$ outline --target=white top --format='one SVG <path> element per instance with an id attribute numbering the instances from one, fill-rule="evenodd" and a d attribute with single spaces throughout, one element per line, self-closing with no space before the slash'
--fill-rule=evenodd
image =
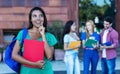
<path id="1" fill-rule="evenodd" d="M 69 45 L 71 41 L 76 41 L 78 40 L 72 37 L 68 34 L 67 33 L 64 37 L 64 43 L 67 43 Z M 74 50 L 68 50 L 70 51 L 66 51 L 65 54 L 65 55 L 69 55 L 74 53 L 78 53 L 78 51 Z M 72 33 L 75 34 L 77 33 Z"/>
<path id="2" fill-rule="evenodd" d="M 72 41 L 76 41 L 78 40 L 72 37 L 68 34 L 67 33 L 64 37 L 64 43 L 68 43 L 68 44 Z M 75 33 L 72 34 L 75 35 Z"/>
<path id="3" fill-rule="evenodd" d="M 110 30 L 105 30 L 103 35 L 103 39 L 102 43 L 106 43 L 107 39 L 107 35 L 109 31 Z M 103 49 L 102 52 L 102 57 L 105 58 L 106 58 L 106 49 Z"/>

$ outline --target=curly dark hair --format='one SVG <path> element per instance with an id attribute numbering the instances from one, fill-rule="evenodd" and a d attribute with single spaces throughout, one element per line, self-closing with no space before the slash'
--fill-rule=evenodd
<path id="1" fill-rule="evenodd" d="M 103 20 L 109 22 L 110 24 L 114 22 L 113 21 L 112 17 L 108 16 Z"/>

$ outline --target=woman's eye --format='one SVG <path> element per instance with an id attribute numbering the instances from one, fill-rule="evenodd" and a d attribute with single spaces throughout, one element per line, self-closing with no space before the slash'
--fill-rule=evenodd
<path id="1" fill-rule="evenodd" d="M 36 15 L 33 15 L 33 17 L 36 17 Z"/>
<path id="2" fill-rule="evenodd" d="M 41 17 L 43 17 L 43 14 L 38 15 Z"/>

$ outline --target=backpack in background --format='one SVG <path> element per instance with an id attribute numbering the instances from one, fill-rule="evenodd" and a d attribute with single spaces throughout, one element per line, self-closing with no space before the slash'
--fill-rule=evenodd
<path id="1" fill-rule="evenodd" d="M 4 62 L 13 70 L 18 73 L 20 72 L 20 68 L 21 64 L 16 61 L 12 59 L 12 52 L 17 39 L 15 38 L 17 37 L 13 38 L 12 42 L 7 46 L 5 53 Z M 25 39 L 28 32 L 26 28 L 24 28 L 23 31 L 21 44 L 23 45 L 24 41 L 24 39 Z M 19 55 L 22 55 L 22 51 L 21 52 L 20 50 Z"/>

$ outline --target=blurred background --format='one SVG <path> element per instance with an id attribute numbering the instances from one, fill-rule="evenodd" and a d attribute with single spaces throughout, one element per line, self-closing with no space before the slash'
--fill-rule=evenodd
<path id="1" fill-rule="evenodd" d="M 120 37 L 120 27 L 119 23 L 120 17 L 120 4 L 120 0 L 0 0 L 0 51 L 2 54 L 8 44 L 10 43 L 14 36 L 16 36 L 19 30 L 23 28 L 27 28 L 29 24 L 28 21 L 28 15 L 31 8 L 36 6 L 41 7 L 43 8 L 47 16 L 48 22 L 48 31 L 54 34 L 58 40 L 58 44 L 55 47 L 55 49 L 61 49 L 63 50 L 62 37 L 62 33 L 64 25 L 68 20 L 74 20 L 77 26 L 77 31 L 79 36 L 80 32 L 84 31 L 85 26 L 85 22 L 89 19 L 93 20 L 96 26 L 96 30 L 99 34 L 103 26 L 103 21 L 104 17 L 109 16 L 111 16 L 114 20 L 113 24 L 113 28 L 115 28 L 118 32 Z M 120 53 L 118 50 L 118 57 Z M 55 50 L 57 51 L 59 50 Z"/>
<path id="2" fill-rule="evenodd" d="M 64 54 L 63 46 L 62 41 L 62 33 L 64 25 L 68 20 L 74 20 L 77 26 L 77 28 L 76 30 L 79 36 L 80 32 L 84 31 L 85 26 L 85 22 L 89 19 L 93 20 L 96 26 L 96 30 L 99 34 L 103 26 L 103 21 L 104 17 L 109 16 L 111 16 L 114 20 L 113 24 L 113 28 L 114 28 L 118 31 L 119 35 L 119 41 L 120 39 L 120 27 L 119 23 L 120 19 L 120 0 L 0 0 L 0 59 L 1 63 L 3 61 L 4 53 L 6 46 L 12 41 L 13 37 L 17 35 L 18 31 L 22 29 L 23 28 L 27 28 L 29 24 L 28 21 L 28 16 L 30 9 L 36 6 L 41 7 L 43 8 L 47 16 L 48 24 L 48 31 L 54 34 L 56 37 L 58 41 L 58 43 L 55 47 L 54 58 L 53 60 L 63 60 Z M 80 55 L 79 53 L 80 59 L 82 59 L 83 50 L 80 50 Z M 117 54 L 119 58 L 120 56 L 120 50 L 117 50 Z"/>

